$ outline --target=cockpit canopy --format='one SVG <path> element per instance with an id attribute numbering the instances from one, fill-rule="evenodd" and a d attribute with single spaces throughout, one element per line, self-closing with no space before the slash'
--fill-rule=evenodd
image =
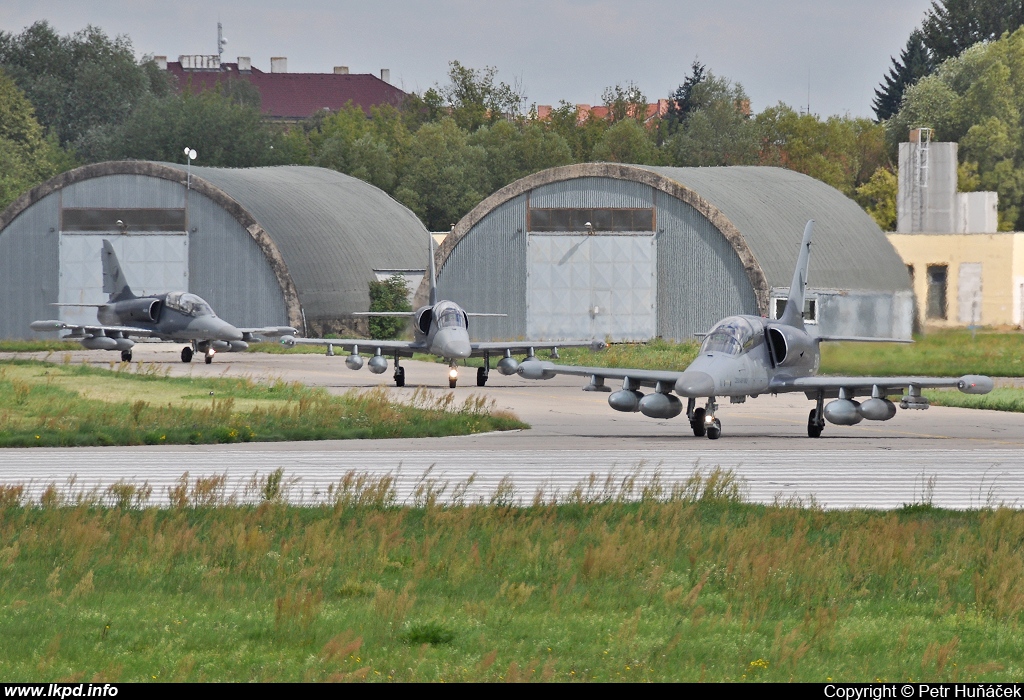
<path id="1" fill-rule="evenodd" d="M 702 354 L 716 352 L 737 356 L 745 353 L 764 342 L 763 328 L 756 320 L 739 316 L 725 318 L 721 321 L 708 333 L 703 342 L 700 350 Z"/>
<path id="2" fill-rule="evenodd" d="M 433 314 L 439 329 L 450 328 L 467 328 L 468 324 L 466 315 L 462 308 L 453 302 L 447 301 L 441 301 L 433 307 Z"/>
<path id="3" fill-rule="evenodd" d="M 185 292 L 173 292 L 166 295 L 165 306 L 191 317 L 211 316 L 215 316 L 211 307 L 207 302 L 197 295 Z"/>

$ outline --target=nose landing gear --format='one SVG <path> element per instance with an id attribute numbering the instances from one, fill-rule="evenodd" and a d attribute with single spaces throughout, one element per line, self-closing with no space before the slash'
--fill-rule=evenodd
<path id="1" fill-rule="evenodd" d="M 452 389 L 456 388 L 457 384 L 458 376 L 458 370 L 457 366 L 454 361 L 450 364 L 449 375 L 449 388 Z"/>

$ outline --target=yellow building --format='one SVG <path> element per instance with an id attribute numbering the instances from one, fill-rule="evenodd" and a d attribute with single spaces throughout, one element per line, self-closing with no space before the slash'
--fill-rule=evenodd
<path id="1" fill-rule="evenodd" d="M 923 233 L 890 233 L 886 235 L 908 267 L 916 299 L 918 319 L 924 327 L 950 327 L 974 325 L 997 326 L 1023 325 L 1024 299 L 1024 232 L 1007 233 L 975 233 L 953 234 Z"/>

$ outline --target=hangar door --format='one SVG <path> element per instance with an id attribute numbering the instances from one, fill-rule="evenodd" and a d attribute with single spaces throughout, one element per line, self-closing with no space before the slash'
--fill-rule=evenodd
<path id="1" fill-rule="evenodd" d="M 188 241 L 183 210 L 161 210 L 63 209 L 59 244 L 59 302 L 100 304 L 108 301 L 103 289 L 101 260 L 102 240 L 110 241 L 130 287 L 138 295 L 188 290 Z M 97 322 L 96 309 L 88 307 L 60 307 L 59 318 L 65 322 L 85 324 Z M 122 221 L 128 232 L 123 233 L 116 221 Z"/>
<path id="2" fill-rule="evenodd" d="M 646 341 L 656 335 L 656 243 L 653 231 L 626 232 L 617 231 L 606 233 L 546 233 L 531 232 L 528 239 L 527 328 L 528 337 L 535 340 L 610 339 L 614 341 Z"/>

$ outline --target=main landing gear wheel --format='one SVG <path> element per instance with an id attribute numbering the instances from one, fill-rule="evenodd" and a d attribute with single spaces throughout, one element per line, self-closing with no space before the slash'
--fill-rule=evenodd
<path id="1" fill-rule="evenodd" d="M 817 419 L 817 409 L 811 409 L 809 416 L 807 429 L 809 438 L 819 438 L 821 435 L 824 427 Z"/>
<path id="2" fill-rule="evenodd" d="M 394 377 L 395 383 L 397 387 L 404 387 L 405 383 L 405 368 L 400 366 L 395 369 Z"/>
<path id="3" fill-rule="evenodd" d="M 714 418 L 711 423 L 706 426 L 706 434 L 709 440 L 717 440 L 721 434 L 721 424 L 718 418 Z"/>
<path id="4" fill-rule="evenodd" d="M 488 374 L 484 367 L 479 367 L 477 373 L 477 386 L 481 387 L 485 386 L 488 378 Z"/>
<path id="5" fill-rule="evenodd" d="M 705 418 L 706 412 L 704 408 L 696 408 L 693 413 L 693 418 L 690 423 L 694 436 L 699 437 L 703 437 L 706 431 L 705 422 Z"/>
<path id="6" fill-rule="evenodd" d="M 211 364 L 213 360 L 213 354 L 208 353 L 206 354 L 205 355 L 205 363 L 207 364 Z"/>
<path id="7" fill-rule="evenodd" d="M 193 352 L 192 348 L 186 346 L 182 349 L 181 354 L 181 361 L 184 363 L 191 363 L 193 356 Z"/>
<path id="8" fill-rule="evenodd" d="M 132 362 L 132 351 L 128 350 L 121 352 L 121 358 L 122 362 Z"/>

